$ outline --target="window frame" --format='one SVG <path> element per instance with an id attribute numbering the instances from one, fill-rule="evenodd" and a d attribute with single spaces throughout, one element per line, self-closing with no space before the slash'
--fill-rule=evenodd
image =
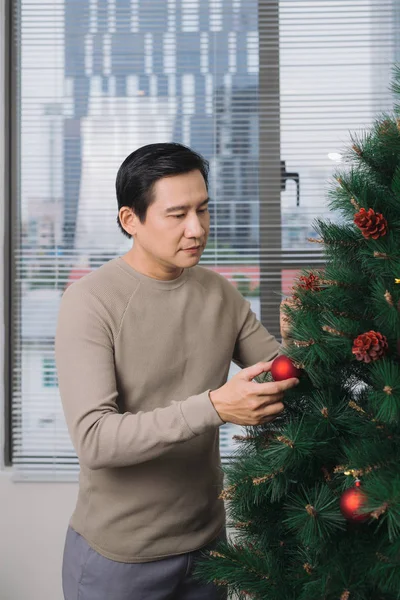
<path id="1" fill-rule="evenodd" d="M 259 28 L 259 129 L 259 223 L 260 285 L 260 319 L 274 337 L 280 337 L 279 324 L 279 309 L 280 299 L 269 284 L 270 277 L 274 274 L 277 289 L 281 289 L 281 269 L 277 268 L 275 261 L 262 261 L 261 256 L 270 256 L 272 249 L 276 249 L 278 257 L 281 252 L 282 244 L 282 235 L 281 226 L 271 229 L 266 236 L 263 227 L 272 222 L 281 224 L 281 187 L 280 154 L 281 138 L 280 131 L 281 127 L 280 118 L 280 61 L 279 34 L 279 0 L 259 0 L 258 9 L 259 13 L 258 23 L 262 22 L 263 17 L 268 13 L 268 24 L 273 23 L 277 34 L 276 38 L 277 42 L 273 45 L 269 40 L 265 40 L 264 36 L 270 36 L 270 28 Z M 270 95 L 271 99 L 266 110 L 262 100 Z M 277 317 L 271 320 L 271 313 Z M 268 198 L 268 202 L 263 202 L 263 198 Z"/>
<path id="2" fill-rule="evenodd" d="M 6 467 L 12 466 L 12 378 L 13 369 L 14 327 L 13 327 L 15 312 L 12 301 L 14 288 L 14 271 L 15 259 L 13 247 L 13 236 L 16 207 L 12 200 L 15 196 L 17 176 L 16 161 L 16 152 L 17 144 L 13 139 L 13 133 L 16 128 L 16 114 L 15 105 L 17 93 L 15 72 L 19 61 L 17 49 L 13 35 L 14 19 L 13 13 L 12 0 L 4 0 L 4 21 L 3 25 L 4 37 L 4 58 L 3 62 L 4 76 L 4 204 L 4 259 L 3 263 L 4 273 L 4 396 L 4 463 Z"/>
<path id="3" fill-rule="evenodd" d="M 280 339 L 279 317 L 281 297 L 275 292 L 282 289 L 282 269 L 298 270 L 305 268 L 320 268 L 324 262 L 322 249 L 314 246 L 306 250 L 282 249 L 282 184 L 281 161 L 285 159 L 281 154 L 280 76 L 280 29 L 279 0 L 259 0 L 258 7 L 259 15 L 258 22 L 262 23 L 267 14 L 268 27 L 259 27 L 259 99 L 269 98 L 268 109 L 265 108 L 266 103 L 260 102 L 259 107 L 259 210 L 260 242 L 259 249 L 260 257 L 265 256 L 269 259 L 265 261 L 260 260 L 260 320 L 272 335 Z M 279 225 L 268 230 L 268 235 L 262 233 L 271 222 Z M 271 43 L 271 22 L 277 35 L 272 37 L 276 44 Z M 273 287 L 269 284 L 272 280 L 276 283 Z M 263 202 L 263 198 L 268 198 L 268 202 Z"/>

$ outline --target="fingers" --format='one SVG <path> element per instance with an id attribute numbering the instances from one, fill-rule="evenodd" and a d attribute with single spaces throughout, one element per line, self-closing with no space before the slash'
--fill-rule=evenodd
<path id="1" fill-rule="evenodd" d="M 297 386 L 300 382 L 298 378 L 288 378 L 290 379 L 283 380 L 279 382 L 275 382 L 279 384 L 280 388 L 281 391 L 285 391 L 292 388 Z"/>
<path id="2" fill-rule="evenodd" d="M 283 400 L 284 396 L 283 392 L 281 393 L 263 397 L 266 399 L 260 405 L 260 407 L 265 407 L 271 405 L 272 405 Z"/>
<path id="3" fill-rule="evenodd" d="M 260 423 L 267 423 L 272 421 L 284 411 L 284 404 L 280 402 L 279 402 L 265 408 L 259 418 L 260 418 Z"/>
<path id="4" fill-rule="evenodd" d="M 264 372 L 270 371 L 271 366 L 273 361 L 267 362 L 260 362 L 253 365 L 242 370 L 240 374 L 242 376 L 247 380 L 250 381 L 259 375 Z"/>
<path id="5" fill-rule="evenodd" d="M 254 382 L 252 392 L 257 396 L 271 396 L 279 394 L 298 385 L 300 379 L 296 378 L 291 378 L 280 381 L 276 381 L 263 383 L 258 383 Z"/>

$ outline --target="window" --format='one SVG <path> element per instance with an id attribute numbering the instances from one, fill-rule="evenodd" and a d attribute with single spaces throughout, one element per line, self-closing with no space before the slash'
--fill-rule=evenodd
<path id="1" fill-rule="evenodd" d="M 10 142 L 12 146 L 12 182 L 10 200 L 11 253 L 9 349 L 10 363 L 10 461 L 24 473 L 77 475 L 77 463 L 62 415 L 52 357 L 56 318 L 61 294 L 68 284 L 131 247 L 115 225 L 114 181 L 117 168 L 128 153 L 145 143 L 174 140 L 190 145 L 211 160 L 211 235 L 200 264 L 225 275 L 249 300 L 254 311 L 271 332 L 278 336 L 278 309 L 281 292 L 288 293 L 295 274 L 304 265 L 318 265 L 323 261 L 318 247 L 306 240 L 313 236 L 312 220 L 326 211 L 327 186 L 349 132 L 369 125 L 376 112 L 392 107 L 389 86 L 391 64 L 399 54 L 399 20 L 395 0 L 209 0 L 8 0 L 12 89 L 10 101 Z M 221 451 L 225 458 L 233 451 L 235 427 L 227 425 L 221 429 Z M 229 377 L 239 370 L 233 364 Z"/>

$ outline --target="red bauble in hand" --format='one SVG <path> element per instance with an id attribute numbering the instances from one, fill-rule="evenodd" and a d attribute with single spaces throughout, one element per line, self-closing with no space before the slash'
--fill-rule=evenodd
<path id="1" fill-rule="evenodd" d="M 302 371 L 296 367 L 288 357 L 284 355 L 281 355 L 275 358 L 271 366 L 271 373 L 275 381 L 279 381 L 295 377 L 297 378 L 301 376 Z"/>
<path id="2" fill-rule="evenodd" d="M 340 508 L 343 515 L 346 519 L 353 521 L 364 521 L 369 518 L 370 514 L 365 512 L 362 512 L 367 500 L 365 493 L 360 488 L 360 483 L 357 481 L 355 487 L 347 489 L 342 495 L 340 501 Z"/>

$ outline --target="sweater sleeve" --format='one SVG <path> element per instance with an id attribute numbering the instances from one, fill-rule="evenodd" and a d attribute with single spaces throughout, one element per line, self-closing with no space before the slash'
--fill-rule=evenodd
<path id="1" fill-rule="evenodd" d="M 245 368 L 253 365 L 261 361 L 268 361 L 272 360 L 282 352 L 282 346 L 276 339 L 262 324 L 257 318 L 251 307 L 250 303 L 242 297 L 242 303 L 240 323 L 240 327 L 235 346 L 232 361 L 240 367 Z"/>
<path id="2" fill-rule="evenodd" d="M 170 406 L 146 412 L 119 412 L 118 395 L 114 361 L 113 337 L 111 328 L 97 300 L 81 290 L 79 284 L 72 284 L 63 295 L 58 318 L 55 342 L 55 350 L 59 389 L 66 422 L 75 450 L 81 464 L 91 469 L 127 466 L 140 463 L 156 458 L 176 445 L 223 424 L 209 397 L 210 389 L 181 401 L 172 402 Z"/>

